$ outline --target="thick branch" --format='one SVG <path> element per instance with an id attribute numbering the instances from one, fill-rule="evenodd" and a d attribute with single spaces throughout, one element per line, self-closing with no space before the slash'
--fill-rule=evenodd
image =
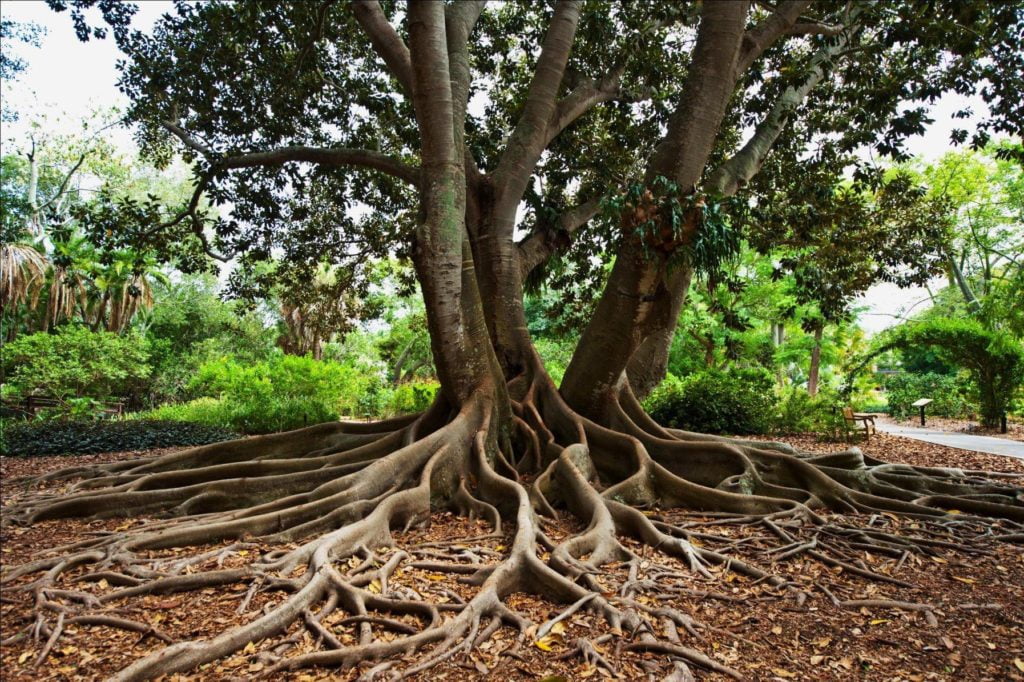
<path id="1" fill-rule="evenodd" d="M 589 79 L 576 88 L 559 102 L 553 117 L 548 125 L 544 143 L 545 147 L 566 128 L 591 109 L 598 104 L 615 99 L 620 93 L 620 85 L 623 68 L 619 66 L 601 80 Z"/>
<path id="2" fill-rule="evenodd" d="M 368 168 L 380 171 L 413 184 L 418 184 L 419 172 L 417 168 L 409 165 L 394 157 L 374 151 L 348 148 L 326 148 L 299 146 L 290 146 L 263 152 L 253 152 L 225 158 L 217 162 L 216 167 L 224 169 L 230 169 L 260 166 L 275 166 L 290 162 L 307 162 L 329 167 L 352 166 Z"/>
<path id="3" fill-rule="evenodd" d="M 712 173 L 707 183 L 709 192 L 721 195 L 732 195 L 757 173 L 774 144 L 785 128 L 792 114 L 808 95 L 824 79 L 827 66 L 847 47 L 848 38 L 844 35 L 833 44 L 822 47 L 811 58 L 807 77 L 800 84 L 787 87 L 755 130 L 754 134 L 740 150 Z M 856 14 L 851 13 L 851 20 L 856 20 Z"/>
<path id="4" fill-rule="evenodd" d="M 548 128 L 556 110 L 558 93 L 574 38 L 580 14 L 580 3 L 576 0 L 560 0 L 556 6 L 529 89 L 523 111 L 515 128 L 511 135 L 505 152 L 495 173 L 496 184 L 509 198 L 509 202 L 518 203 L 535 165 L 546 144 Z"/>
<path id="5" fill-rule="evenodd" d="M 384 61 L 396 79 L 407 93 L 412 93 L 412 67 L 409 49 L 390 23 L 377 0 L 354 0 L 351 4 L 352 11 L 358 22 L 366 32 L 376 52 Z"/>
<path id="6" fill-rule="evenodd" d="M 519 242 L 517 246 L 519 258 L 521 276 L 525 278 L 527 274 L 547 260 L 560 246 L 558 237 L 562 235 L 569 236 L 599 213 L 602 197 L 598 196 L 591 199 L 568 210 L 559 217 L 554 231 L 542 230 L 532 233 Z"/>
<path id="7" fill-rule="evenodd" d="M 737 64 L 737 74 L 743 73 L 757 58 L 781 36 L 794 34 L 791 32 L 800 16 L 811 4 L 810 0 L 790 0 L 779 4 L 772 14 L 757 25 L 745 33 L 743 43 L 743 48 Z"/>

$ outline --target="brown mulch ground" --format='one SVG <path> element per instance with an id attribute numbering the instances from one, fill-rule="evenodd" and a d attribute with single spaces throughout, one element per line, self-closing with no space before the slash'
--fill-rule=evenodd
<path id="1" fill-rule="evenodd" d="M 678 570 L 671 605 L 695 618 L 699 639 L 682 632 L 683 642 L 740 671 L 750 680 L 1024 680 L 1024 548 L 999 544 L 987 555 L 967 555 L 949 550 L 910 558 L 898 566 L 896 560 L 867 553 L 860 559 L 873 569 L 916 585 L 907 589 L 864 579 L 805 558 L 775 564 L 746 541 L 760 530 L 712 523 L 705 530 L 737 539 L 735 554 L 790 578 L 812 593 L 804 607 L 734 573 L 720 572 L 712 582 L 692 575 L 677 560 L 626 541 L 651 562 L 642 568 L 640 578 L 658 564 Z M 598 617 L 581 611 L 549 637 L 517 648 L 515 632 L 503 628 L 476 650 L 419 675 L 418 680 L 600 680 L 612 675 L 575 657 L 559 659 L 577 638 L 602 635 L 608 628 Z M 106 627 L 72 627 L 44 662 L 32 667 L 43 643 L 30 640 L 1 648 L 0 677 L 5 681 L 101 679 L 163 644 Z M 154 596 L 119 605 L 131 618 L 146 621 L 176 639 L 208 638 L 234 623 L 247 622 L 283 597 L 274 593 L 257 595 L 245 615 L 235 613 L 247 589 L 240 584 L 193 594 Z M 968 452 L 882 434 L 858 445 L 872 457 L 924 466 L 948 466 L 1024 473 L 1024 462 L 1004 457 Z M 54 521 L 2 531 L 0 558 L 5 569 L 23 562 L 39 549 L 75 541 L 95 531 L 129 527 L 144 519 L 94 521 Z M 510 543 L 508 536 L 476 539 L 489 530 L 484 524 L 437 513 L 429 526 L 394 536 L 402 548 L 437 542 L 453 543 L 482 556 L 500 556 Z M 470 597 L 474 592 L 452 575 L 402 568 L 391 583 L 411 587 L 437 604 Z M 615 640 L 598 647 L 624 680 L 660 679 L 671 670 L 664 656 L 623 651 Z M 264 669 L 257 656 L 266 643 L 256 643 L 235 655 L 174 679 L 232 680 L 253 679 Z M 116 453 L 78 457 L 0 458 L 0 480 L 67 466 L 133 457 L 142 453 Z M 817 586 L 824 585 L 841 599 L 884 598 L 933 604 L 939 627 L 928 627 L 922 614 L 879 608 L 848 610 L 836 608 Z M 5 591 L 0 608 L 0 627 L 5 638 L 24 626 L 28 611 L 21 594 Z M 519 592 L 507 598 L 509 605 L 541 624 L 565 607 Z M 360 672 L 315 669 L 274 677 L 291 680 L 355 679 Z M 611 566 L 598 578 L 612 596 L 626 579 L 624 566 Z M 270 547 L 252 546 L 224 557 L 224 567 L 243 565 Z M 544 522 L 545 530 L 556 542 L 581 528 L 569 521 Z M 785 438 L 802 448 L 822 452 L 843 449 L 843 444 L 820 443 L 810 437 Z M 352 627 L 335 626 L 334 632 L 344 644 L 355 643 Z M 889 528 L 914 529 L 912 520 L 884 519 Z M 697 679 L 718 680 L 727 678 L 691 667 Z M 20 494 L 14 486 L 3 485 L 4 505 Z M 664 514 L 677 522 L 702 520 L 693 514 Z M 649 604 L 655 599 L 641 590 L 635 601 Z M 85 588 L 96 593 L 112 589 L 100 583 Z M 153 556 L 173 556 L 177 550 L 152 552 Z M 310 650 L 313 641 L 308 637 L 298 649 Z"/>

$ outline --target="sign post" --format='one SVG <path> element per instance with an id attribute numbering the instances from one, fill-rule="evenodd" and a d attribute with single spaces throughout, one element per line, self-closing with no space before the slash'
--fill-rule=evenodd
<path id="1" fill-rule="evenodd" d="M 914 402 L 912 406 L 919 408 L 920 412 L 920 424 L 922 427 L 925 426 L 925 406 L 932 402 L 932 399 L 923 398 Z"/>

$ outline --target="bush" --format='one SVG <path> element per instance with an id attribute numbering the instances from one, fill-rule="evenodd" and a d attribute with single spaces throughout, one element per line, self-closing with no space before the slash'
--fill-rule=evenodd
<path id="1" fill-rule="evenodd" d="M 3 430 L 3 436 L 0 440 L 0 452 L 12 456 L 29 456 L 85 454 L 118 451 L 130 451 L 173 446 L 195 446 L 237 438 L 238 434 L 225 429 L 187 422 L 173 421 L 133 420 L 127 421 L 113 420 L 88 422 L 36 422 L 8 425 Z"/>
<path id="2" fill-rule="evenodd" d="M 188 422 L 212 426 L 223 427 L 231 423 L 231 416 L 223 400 L 209 397 L 204 397 L 183 403 L 173 404 L 167 404 L 142 412 L 129 415 L 127 419 Z"/>
<path id="3" fill-rule="evenodd" d="M 244 366 L 226 358 L 206 363 L 201 368 L 190 389 L 200 395 L 218 398 L 219 408 L 205 402 L 201 409 L 194 403 L 185 403 L 210 415 L 221 415 L 224 424 L 245 433 L 263 433 L 287 430 L 338 419 L 340 415 L 380 414 L 382 408 L 376 404 L 375 393 L 380 392 L 381 378 L 336 363 L 305 357 L 277 354 L 266 361 Z M 373 398 L 374 405 L 367 403 L 367 396 Z"/>
<path id="4" fill-rule="evenodd" d="M 755 370 L 735 370 L 728 373 L 715 370 L 708 370 L 680 379 L 670 374 L 645 402 L 645 407 L 654 419 L 664 426 L 706 433 L 752 434 L 765 432 L 769 428 L 775 409 L 771 375 L 756 368 Z"/>
<path id="5" fill-rule="evenodd" d="M 903 373 L 889 377 L 886 383 L 888 405 L 890 414 L 896 419 L 905 419 L 918 414 L 918 408 L 913 407 L 912 403 L 921 398 L 930 398 L 934 401 L 925 408 L 928 414 L 945 417 L 964 417 L 974 410 L 968 398 L 970 388 L 969 383 L 959 376 L 934 373 L 918 374 Z"/>
<path id="6" fill-rule="evenodd" d="M 77 325 L 64 325 L 54 333 L 38 333 L 21 337 L 5 345 L 2 352 L 4 373 L 9 385 L 4 389 L 5 397 L 17 398 L 35 394 L 53 396 L 63 401 L 79 398 L 102 400 L 114 397 L 125 397 L 137 391 L 150 372 L 147 354 L 140 339 L 134 336 L 121 336 L 108 332 L 94 332 Z"/>
<path id="7" fill-rule="evenodd" d="M 832 437 L 845 432 L 845 425 L 841 410 L 841 401 L 838 395 L 828 390 L 822 390 L 815 396 L 810 396 L 804 388 L 793 386 L 786 390 L 779 401 L 771 428 L 772 432 L 779 434 L 814 433 L 823 436 Z"/>
<path id="8" fill-rule="evenodd" d="M 409 414 L 424 411 L 429 407 L 440 387 L 437 382 L 421 381 L 403 383 L 394 389 L 388 407 L 389 414 Z"/>

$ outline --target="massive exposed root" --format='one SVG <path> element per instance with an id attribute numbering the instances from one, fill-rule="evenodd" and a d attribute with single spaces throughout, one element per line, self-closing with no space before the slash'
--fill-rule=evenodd
<path id="1" fill-rule="evenodd" d="M 808 595 L 791 581 L 731 554 L 738 541 L 672 515 L 675 508 L 700 511 L 720 524 L 739 524 L 763 530 L 754 540 L 772 560 L 805 557 L 879 582 L 905 584 L 855 558 L 862 549 L 899 559 L 944 548 L 982 553 L 991 540 L 1020 541 L 1024 527 L 1024 492 L 1018 478 L 890 464 L 868 458 L 856 449 L 829 455 L 801 454 L 784 445 L 713 438 L 661 429 L 626 392 L 603 425 L 583 418 L 566 406 L 542 369 L 509 383 L 515 416 L 503 424 L 489 395 L 482 392 L 453 415 L 441 402 L 422 415 L 376 424 L 328 424 L 289 433 L 206 446 L 158 458 L 69 470 L 17 483 L 28 490 L 42 482 L 66 478 L 70 484 L 61 493 L 29 492 L 5 512 L 4 524 L 17 524 L 64 517 L 145 516 L 152 522 L 41 553 L 36 561 L 5 572 L 5 587 L 33 598 L 38 619 L 7 639 L 35 637 L 44 642 L 40 662 L 71 623 L 101 625 L 170 640 L 162 631 L 125 617 L 117 605 L 147 595 L 188 592 L 231 584 L 245 585 L 244 610 L 256 593 L 282 594 L 253 619 L 207 640 L 171 642 L 119 672 L 113 679 L 134 680 L 191 670 L 258 643 L 267 673 L 313 666 L 367 666 L 364 677 L 407 677 L 476 646 L 502 627 L 515 628 L 522 642 L 540 640 L 578 610 L 596 611 L 616 634 L 578 640 L 567 653 L 612 670 L 597 647 L 612 635 L 627 640 L 627 649 L 663 653 L 677 679 L 685 679 L 690 666 L 741 676 L 699 649 L 699 624 L 682 611 L 637 595 L 670 595 L 678 569 L 638 556 L 635 546 L 651 546 L 711 582 L 736 572 L 800 606 Z M 393 529 L 410 529 L 441 508 L 486 520 L 495 535 L 512 534 L 500 552 L 447 544 L 391 550 Z M 475 587 L 474 597 L 438 604 L 393 580 L 406 567 L 457 575 Z M 566 605 L 561 614 L 545 623 L 533 623 L 506 603 L 514 592 L 530 592 Z M 242 566 L 208 569 L 211 560 L 243 551 L 255 541 L 275 549 Z M 541 518 L 569 513 L 581 530 L 559 542 L 545 534 Z M 608 564 L 627 565 L 630 578 L 610 597 L 600 578 Z M 884 606 L 935 616 L 930 605 L 886 600 Z M 860 608 L 864 600 L 839 599 L 822 583 L 821 588 L 839 608 Z M 160 549 L 195 546 L 190 557 L 161 558 Z M 896 517 L 915 519 L 913 533 L 886 525 Z M 320 648 L 302 653 L 296 645 L 307 631 Z M 845 523 L 837 513 L 866 515 L 868 523 Z M 99 594 L 81 587 L 102 581 L 110 589 Z M 412 664 L 402 655 L 421 652 Z"/>

